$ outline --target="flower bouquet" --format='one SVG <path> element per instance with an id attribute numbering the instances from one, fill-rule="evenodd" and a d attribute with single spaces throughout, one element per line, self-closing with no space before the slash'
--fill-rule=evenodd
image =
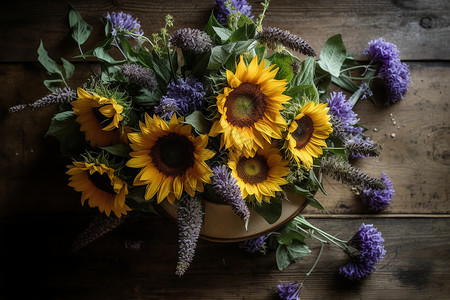
<path id="1" fill-rule="evenodd" d="M 154 212 L 162 209 L 177 220 L 179 227 L 179 259 L 175 274 L 184 275 L 194 257 L 195 247 L 199 237 L 220 241 L 243 241 L 240 246 L 250 252 L 275 250 L 280 271 L 297 258 L 310 254 L 305 238 L 315 238 L 323 244 L 335 244 L 349 254 L 350 262 L 339 270 L 341 274 L 351 280 L 361 279 L 371 272 L 385 253 L 380 232 L 371 225 L 363 225 L 352 238 L 346 241 L 338 239 L 315 227 L 299 214 L 307 204 L 324 211 L 325 206 L 314 197 L 317 191 L 325 192 L 320 180 L 323 172 L 352 187 L 370 209 L 378 211 L 388 206 L 395 191 L 385 173 L 379 178 L 372 178 L 351 165 L 351 159 L 380 155 L 381 146 L 369 139 L 352 108 L 359 99 L 374 99 L 371 88 L 377 82 L 385 87 L 386 105 L 398 102 L 406 92 L 409 73 L 407 65 L 400 62 L 396 46 L 381 39 L 370 42 L 365 52 L 371 63 L 363 64 L 347 54 L 341 35 L 335 35 L 326 42 L 319 54 L 299 36 L 275 27 L 263 27 L 263 20 L 269 5 L 268 0 L 262 3 L 262 13 L 257 17 L 252 16 L 251 8 L 245 0 L 216 0 L 214 11 L 203 30 L 187 28 L 171 31 L 174 21 L 170 15 L 166 16 L 164 28 L 148 37 L 144 33 L 138 20 L 123 12 L 108 13 L 104 19 L 106 38 L 89 51 L 81 49 L 93 30 L 73 7 L 68 16 L 71 33 L 81 53 L 77 58 L 86 62 L 93 72 L 84 85 L 75 90 L 67 85 L 76 68 L 68 60 L 62 59 L 62 67 L 49 57 L 42 42 L 38 50 L 39 60 L 51 77 L 43 82 L 52 93 L 33 103 L 11 107 L 10 113 L 60 104 L 61 111 L 53 117 L 47 134 L 59 140 L 62 154 L 74 160 L 68 167 L 69 185 L 81 194 L 81 202 L 98 209 L 101 213 L 74 242 L 74 251 L 79 249 L 121 224 L 133 212 Z M 279 296 L 290 300 L 298 296 L 301 283 L 280 284 Z M 96 61 L 101 68 L 91 68 Z M 331 92 L 332 86 L 343 90 Z"/>

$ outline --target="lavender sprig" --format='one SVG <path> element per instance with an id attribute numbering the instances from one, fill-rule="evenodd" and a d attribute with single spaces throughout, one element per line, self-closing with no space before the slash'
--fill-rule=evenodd
<path id="1" fill-rule="evenodd" d="M 194 257 L 197 243 L 203 221 L 203 202 L 197 197 L 185 196 L 180 199 L 178 203 L 178 217 L 179 239 L 179 252 L 178 261 L 175 274 L 181 277 L 187 270 Z"/>
<path id="2" fill-rule="evenodd" d="M 214 191 L 221 199 L 221 200 L 230 205 L 235 213 L 241 218 L 245 221 L 248 221 L 250 217 L 250 212 L 242 196 L 239 186 L 237 185 L 237 181 L 227 169 L 228 168 L 224 165 L 213 168 L 212 182 L 212 186 Z"/>
<path id="3" fill-rule="evenodd" d="M 246 240 L 242 242 L 239 243 L 239 247 L 247 252 L 251 253 L 253 254 L 257 252 L 261 252 L 262 254 L 266 254 L 266 241 L 269 235 L 263 235 L 254 239 Z"/>
<path id="4" fill-rule="evenodd" d="M 76 252 L 103 236 L 107 233 L 113 230 L 125 222 L 125 221 L 129 215 L 123 215 L 119 218 L 112 214 L 109 217 L 104 214 L 99 215 L 95 216 L 86 229 L 73 241 L 72 246 L 72 252 Z"/>
<path id="5" fill-rule="evenodd" d="M 373 188 L 378 189 L 384 189 L 385 187 L 383 183 L 379 179 L 368 176 L 358 169 L 352 166 L 340 156 L 334 155 L 327 157 L 323 157 L 321 161 L 321 170 L 328 175 L 336 180 L 353 187 L 357 187 L 361 189 Z"/>
<path id="6" fill-rule="evenodd" d="M 379 156 L 381 152 L 381 145 L 377 143 L 372 142 L 369 138 L 352 138 L 345 141 L 346 152 L 350 158 L 354 158 L 373 157 Z"/>
<path id="7" fill-rule="evenodd" d="M 125 64 L 120 67 L 123 75 L 131 82 L 137 85 L 150 91 L 156 90 L 157 82 L 154 73 L 151 69 L 142 67 L 142 66 L 135 64 Z"/>
<path id="8" fill-rule="evenodd" d="M 392 197 L 396 194 L 392 183 L 385 173 L 382 173 L 382 178 L 379 180 L 384 184 L 385 188 L 383 189 L 366 188 L 359 191 L 362 202 L 369 206 L 370 209 L 374 211 L 379 211 L 387 207 L 391 202 Z"/>
<path id="9" fill-rule="evenodd" d="M 302 285 L 295 282 L 289 282 L 285 283 L 282 283 L 278 284 L 278 289 L 277 293 L 280 299 L 285 300 L 300 300 L 300 296 L 299 296 Z"/>
<path id="10" fill-rule="evenodd" d="M 10 108 L 8 112 L 13 113 L 21 111 L 28 107 L 33 110 L 42 108 L 47 107 L 54 104 L 62 104 L 69 103 L 77 98 L 76 92 L 73 89 L 66 87 L 62 88 L 58 88 L 52 93 L 30 104 L 25 105 L 23 104 L 17 105 Z"/>
<path id="11" fill-rule="evenodd" d="M 209 36 L 204 32 L 197 29 L 183 28 L 184 29 L 179 29 L 173 34 L 169 38 L 169 40 L 172 45 L 185 50 L 191 51 L 197 54 L 208 52 L 212 46 L 212 42 Z"/>
<path id="12" fill-rule="evenodd" d="M 300 37 L 285 30 L 275 27 L 264 27 L 262 31 L 256 38 L 260 41 L 267 43 L 271 49 L 276 49 L 277 44 L 281 44 L 289 49 L 297 51 L 305 55 L 313 57 L 316 56 L 315 50 L 304 40 Z"/>

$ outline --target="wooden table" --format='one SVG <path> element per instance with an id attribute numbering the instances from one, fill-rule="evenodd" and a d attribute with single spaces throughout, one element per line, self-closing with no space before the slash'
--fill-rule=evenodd
<path id="1" fill-rule="evenodd" d="M 313 263 L 320 247 L 316 242 L 311 244 L 312 255 L 281 272 L 276 269 L 274 252 L 264 256 L 246 254 L 234 244 L 221 244 L 200 240 L 193 264 L 182 279 L 174 275 L 177 256 L 177 228 L 174 222 L 163 216 L 144 216 L 130 219 L 128 223 L 76 254 L 70 254 L 69 248 L 72 240 L 89 222 L 95 211 L 79 205 L 79 195 L 66 185 L 65 165 L 69 160 L 59 157 L 56 141 L 42 137 L 56 108 L 10 115 L 6 111 L 12 105 L 32 102 L 48 93 L 41 83 L 47 76 L 37 61 L 36 51 L 41 39 L 52 58 L 70 58 L 78 54 L 67 25 L 68 6 L 64 1 L 8 1 L 0 13 L 0 241 L 0 298 L 22 298 L 189 299 L 275 299 L 274 289 L 279 282 L 301 280 Z M 326 177 L 323 181 L 330 196 L 318 195 L 331 215 L 308 208 L 303 212 L 310 222 L 330 233 L 349 238 L 362 222 L 372 223 L 383 232 L 387 254 L 374 273 L 360 283 L 350 283 L 337 276 L 338 267 L 347 261 L 345 254 L 334 246 L 327 246 L 315 271 L 306 281 L 301 293 L 302 299 L 450 299 L 450 176 L 450 115 L 449 106 L 450 84 L 450 4 L 447 0 L 430 1 L 370 1 L 354 0 L 340 1 L 320 0 L 314 1 L 272 0 L 264 25 L 281 27 L 301 36 L 318 51 L 330 35 L 342 33 L 348 52 L 359 58 L 368 41 L 382 37 L 398 46 L 402 57 L 410 66 L 411 84 L 404 100 L 389 107 L 376 107 L 366 101 L 357 104 L 356 110 L 368 130 L 368 135 L 383 145 L 381 157 L 356 161 L 356 165 L 373 177 L 385 171 L 393 182 L 396 192 L 391 206 L 378 214 L 372 214 L 356 199 L 348 188 Z M 203 28 L 213 6 L 212 2 L 196 0 L 191 1 L 159 0 L 88 1 L 72 0 L 72 4 L 95 29 L 93 35 L 83 48 L 88 49 L 99 40 L 103 30 L 99 18 L 109 11 L 125 11 L 140 19 L 146 33 L 153 33 L 163 26 L 163 17 L 170 12 L 175 18 L 175 29 L 185 27 Z M 72 86 L 82 83 L 89 71 L 80 63 L 76 63 L 77 70 Z M 126 249 L 123 243 L 129 240 L 143 242 L 140 250 Z M 251 1 L 256 15 L 261 9 L 256 1 Z"/>

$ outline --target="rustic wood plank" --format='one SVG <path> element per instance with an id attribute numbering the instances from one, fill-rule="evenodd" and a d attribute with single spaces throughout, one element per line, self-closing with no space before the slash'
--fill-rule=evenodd
<path id="1" fill-rule="evenodd" d="M 131 219 L 120 228 L 75 254 L 68 253 L 71 241 L 90 220 L 76 216 L 53 214 L 10 219 L 0 218 L 0 237 L 3 242 L 0 250 L 2 267 L 0 271 L 2 297 L 27 298 L 97 298 L 120 299 L 126 298 L 153 299 L 275 299 L 274 289 L 279 282 L 301 280 L 312 265 L 320 247 L 316 242 L 311 245 L 312 256 L 297 262 L 281 272 L 276 269 L 274 253 L 266 255 L 251 255 L 240 250 L 236 243 L 226 244 L 214 243 L 201 240 L 191 267 L 182 279 L 177 278 L 174 274 L 177 257 L 177 231 L 175 223 L 163 217 L 142 217 Z M 450 219 L 365 219 L 365 223 L 374 223 L 383 234 L 387 253 L 375 272 L 360 283 L 350 283 L 337 276 L 337 269 L 348 260 L 346 256 L 340 249 L 330 245 L 326 246 L 322 257 L 313 273 L 305 282 L 301 295 L 302 299 L 444 299 L 450 296 L 450 263 L 447 258 L 450 254 Z M 310 222 L 332 234 L 337 234 L 344 239 L 350 237 L 361 224 L 361 220 L 342 220 L 310 219 Z M 123 243 L 128 240 L 142 241 L 140 250 L 126 249 Z"/>
<path id="2" fill-rule="evenodd" d="M 337 3 L 326 0 L 314 1 L 288 1 L 272 1 L 264 26 L 276 26 L 300 35 L 314 47 L 319 50 L 331 35 L 342 33 L 349 52 L 361 57 L 361 53 L 371 39 L 382 37 L 389 41 L 396 43 L 401 52 L 401 58 L 408 60 L 450 60 L 450 54 L 447 50 L 450 45 L 450 3 L 444 0 L 434 1 L 429 0 L 413 1 L 377 1 L 351 0 L 341 1 Z M 3 42 L 0 52 L 0 62 L 26 62 L 38 60 L 36 52 L 41 38 L 51 56 L 57 58 L 61 57 L 70 58 L 78 54 L 76 46 L 70 35 L 67 18 L 69 9 L 67 2 L 51 1 L 43 2 L 27 0 L 7 3 L 0 13 L 0 38 Z M 170 13 L 175 17 L 175 29 L 184 27 L 203 28 L 206 23 L 214 5 L 212 1 L 196 1 L 182 2 L 174 0 L 141 1 L 135 0 L 127 0 L 118 2 L 104 1 L 90 1 L 76 0 L 71 2 L 74 7 L 78 9 L 87 22 L 94 26 L 94 34 L 82 48 L 89 49 L 103 38 L 103 25 L 99 19 L 109 11 L 125 11 L 140 19 L 144 31 L 149 36 L 163 26 L 163 16 Z M 261 12 L 260 0 L 252 0 L 253 11 L 256 16 Z"/>
<path id="3" fill-rule="evenodd" d="M 387 107 L 374 107 L 371 102 L 360 102 L 356 108 L 362 123 L 368 126 L 368 136 L 382 144 L 384 148 L 380 157 L 363 159 L 355 162 L 357 166 L 372 176 L 378 177 L 382 172 L 386 172 L 393 182 L 396 193 L 392 205 L 382 213 L 389 214 L 434 214 L 450 213 L 449 189 L 450 185 L 449 171 L 450 157 L 449 126 L 450 114 L 445 96 L 450 94 L 449 79 L 450 63 L 439 63 L 410 63 L 412 84 L 405 99 L 394 105 Z M 45 95 L 47 91 L 41 83 L 45 76 L 38 64 L 5 64 L 0 70 L 0 116 L 2 123 L 0 130 L 0 173 L 4 179 L 0 181 L 0 209 L 1 213 L 47 211 L 79 211 L 79 195 L 66 186 L 65 166 L 70 160 L 59 158 L 58 145 L 54 140 L 43 137 L 56 107 L 33 112 L 29 111 L 8 115 L 6 111 L 11 105 L 31 102 Z M 354 196 L 348 187 L 325 176 L 324 183 L 330 197 L 318 193 L 318 197 L 332 214 L 365 214 L 370 212 Z M 76 76 L 71 83 L 75 86 L 82 83 L 89 72 L 86 66 L 77 64 Z M 315 209 L 308 208 L 305 212 L 309 214 L 318 213 Z M 393 125 L 390 114 L 394 117 L 397 125 Z M 392 138 L 390 133 L 395 133 L 396 137 Z M 27 82 L 27 87 L 21 84 Z"/>
<path id="4" fill-rule="evenodd" d="M 448 213 L 450 209 L 449 201 L 450 189 L 450 138 L 450 116 L 449 105 L 446 96 L 450 89 L 449 74 L 446 70 L 450 65 L 446 63 L 444 65 L 432 63 L 411 63 L 411 83 L 408 92 L 403 100 L 388 107 L 375 107 L 368 101 L 358 103 L 355 109 L 364 125 L 368 128 L 367 135 L 380 143 L 383 147 L 381 155 L 376 158 L 368 158 L 355 161 L 355 165 L 371 176 L 379 177 L 383 171 L 389 176 L 393 183 L 396 193 L 391 205 L 383 213 L 409 212 L 424 213 Z M 331 196 L 326 196 L 318 192 L 318 197 L 330 212 L 339 214 L 360 213 L 365 210 L 364 206 L 358 201 L 349 188 L 325 176 L 324 181 L 327 190 Z M 304 213 L 314 213 L 315 210 L 307 209 Z"/>

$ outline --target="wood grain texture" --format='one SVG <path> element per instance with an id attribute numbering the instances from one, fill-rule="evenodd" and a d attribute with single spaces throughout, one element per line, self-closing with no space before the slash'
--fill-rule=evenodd
<path id="1" fill-rule="evenodd" d="M 301 36 L 317 50 L 321 48 L 327 39 L 334 34 L 342 33 L 349 52 L 361 57 L 362 51 L 370 40 L 382 37 L 389 41 L 396 43 L 401 53 L 401 58 L 408 60 L 435 60 L 450 59 L 450 54 L 447 50 L 450 45 L 450 3 L 444 0 L 434 1 L 424 0 L 418 1 L 392 0 L 377 1 L 349 0 L 332 3 L 327 0 L 314 1 L 274 0 L 271 5 L 263 26 L 276 26 L 290 31 Z M 0 61 L 7 62 L 37 61 L 36 51 L 41 38 L 52 57 L 61 57 L 70 58 L 78 54 L 75 44 L 70 35 L 67 18 L 69 9 L 68 3 L 61 1 L 38 1 L 26 0 L 7 3 L 0 13 L 0 28 L 9 28 L 0 32 L 0 38 L 3 44 L 0 50 Z M 114 1 L 94 1 L 76 0 L 71 2 L 89 24 L 94 25 L 94 33 L 83 48 L 89 49 L 102 39 L 104 32 L 100 18 L 108 12 L 122 10 L 138 18 L 141 22 L 143 30 L 149 35 L 160 30 L 163 25 L 165 15 L 171 13 L 175 19 L 174 29 L 186 27 L 203 28 L 207 21 L 213 7 L 213 1 L 181 1 L 172 0 L 140 1 L 136 0 Z M 258 0 L 250 1 L 253 7 L 254 14 L 258 15 L 261 11 Z"/>
<path id="2" fill-rule="evenodd" d="M 9 115 L 6 110 L 13 105 L 33 102 L 49 93 L 41 83 L 46 77 L 43 68 L 37 62 L 37 50 L 41 38 L 50 56 L 59 61 L 60 56 L 69 59 L 79 53 L 68 29 L 68 3 L 61 1 L 7 1 L 0 12 L 0 161 L 0 299 L 276 299 L 275 288 L 280 281 L 301 281 L 313 263 L 320 247 L 316 242 L 311 244 L 312 255 L 281 272 L 276 269 L 274 252 L 265 256 L 245 254 L 235 243 L 221 244 L 200 240 L 196 256 L 186 275 L 180 279 L 174 275 L 178 252 L 176 223 L 163 216 L 136 215 L 115 231 L 77 253 L 70 253 L 70 243 L 86 227 L 96 210 L 80 206 L 80 193 L 67 186 L 66 166 L 71 159 L 59 157 L 58 142 L 43 136 L 57 107 Z M 391 205 L 380 214 L 371 214 L 346 186 L 325 176 L 324 185 L 330 196 L 316 195 L 331 214 L 325 214 L 309 207 L 304 212 L 311 223 L 344 239 L 349 238 L 363 222 L 372 223 L 383 232 L 387 253 L 374 273 L 360 283 L 350 283 L 337 276 L 337 269 L 348 260 L 346 255 L 334 246 L 327 245 L 315 271 L 305 282 L 300 296 L 304 299 L 450 299 L 450 201 L 450 117 L 448 96 L 450 92 L 450 3 L 445 0 L 382 0 L 378 1 L 348 0 L 341 1 L 321 0 L 314 1 L 272 0 L 264 25 L 287 29 L 305 39 L 318 51 L 332 34 L 342 33 L 348 53 L 354 53 L 359 60 L 369 40 L 382 37 L 398 46 L 403 60 L 410 60 L 411 84 L 405 99 L 390 107 L 374 106 L 369 102 L 358 103 L 356 110 L 370 137 L 383 145 L 382 156 L 354 161 L 355 165 L 373 177 L 386 172 L 393 182 L 396 194 Z M 144 31 L 149 35 L 162 27 L 165 14 L 171 13 L 175 19 L 174 29 L 185 27 L 204 28 L 213 6 L 213 1 L 72 0 L 72 4 L 94 28 L 94 32 L 82 49 L 90 49 L 103 38 L 103 27 L 100 17 L 109 11 L 125 11 L 140 19 Z M 90 72 L 84 64 L 76 62 L 77 71 L 69 83 L 73 88 L 82 84 Z M 129 249 L 124 246 L 126 241 L 141 241 L 141 250 Z M 259 0 L 251 0 L 256 16 L 260 11 Z"/>
<path id="3" fill-rule="evenodd" d="M 177 233 L 176 224 L 164 217 L 141 217 L 133 218 L 113 232 L 77 253 L 71 255 L 68 251 L 71 241 L 89 220 L 72 215 L 31 216 L 20 221 L 2 218 L 0 222 L 1 254 L 0 286 L 3 296 L 62 299 L 96 298 L 119 299 L 137 298 L 142 299 L 275 299 L 274 287 L 281 281 L 301 281 L 314 262 L 320 246 L 315 243 L 311 244 L 312 255 L 295 263 L 281 272 L 276 269 L 274 252 L 267 255 L 251 255 L 242 251 L 236 243 L 220 244 L 201 240 L 198 245 L 196 256 L 184 278 L 177 278 L 174 274 L 177 257 Z M 302 299 L 429 299 L 430 294 L 439 299 L 444 299 L 450 291 L 450 266 L 449 257 L 450 223 L 448 219 L 364 219 L 365 223 L 373 223 L 383 234 L 387 253 L 373 274 L 360 283 L 348 283 L 337 275 L 338 268 L 347 262 L 347 256 L 339 249 L 331 245 L 326 246 L 322 257 L 313 273 L 305 282 L 301 295 Z M 336 220 L 308 219 L 312 224 L 344 239 L 350 237 L 360 226 L 362 220 Z M 141 250 L 125 248 L 124 241 L 141 241 Z"/>

